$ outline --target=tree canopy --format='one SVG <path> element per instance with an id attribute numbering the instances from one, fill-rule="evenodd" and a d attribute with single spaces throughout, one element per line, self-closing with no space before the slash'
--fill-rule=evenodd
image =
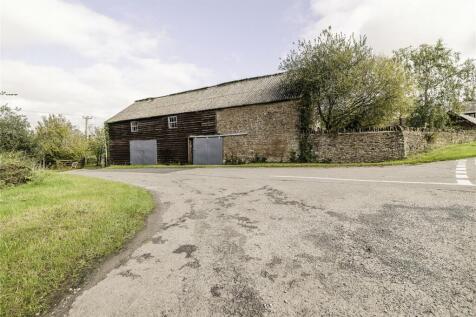
<path id="1" fill-rule="evenodd" d="M 103 159 L 106 153 L 107 134 L 105 128 L 100 128 L 96 127 L 90 135 L 88 139 L 88 144 L 90 153 L 93 154 L 96 160 L 96 165 L 100 165 L 101 163 L 102 157 Z"/>
<path id="2" fill-rule="evenodd" d="M 99 166 L 106 152 L 107 135 L 104 128 L 100 128 L 96 127 L 87 139 L 84 133 L 74 127 L 71 122 L 61 115 L 51 115 L 42 118 L 34 129 L 31 128 L 26 116 L 22 114 L 20 108 L 12 108 L 6 105 L 0 106 L 0 153 L 9 153 L 17 157 L 21 157 L 19 152 L 22 152 L 32 159 L 44 162 L 49 165 L 54 164 L 59 160 L 73 160 L 78 161 L 84 158 L 90 157 L 94 157 Z"/>
<path id="3" fill-rule="evenodd" d="M 88 149 L 88 143 L 84 135 L 79 130 L 75 129 L 69 121 L 63 115 L 50 115 L 47 117 L 43 117 L 36 127 L 36 140 L 38 144 L 38 154 L 44 159 L 49 162 L 59 159 L 78 160 L 86 156 Z"/>
<path id="4" fill-rule="evenodd" d="M 0 106 L 0 152 L 13 151 L 19 151 L 31 153 L 33 150 L 32 132 L 30 128 L 30 125 L 25 115 L 21 114 L 19 108 L 12 108 L 7 105 Z"/>
<path id="5" fill-rule="evenodd" d="M 402 66 L 393 59 L 376 56 L 368 45 L 365 37 L 356 38 L 352 36 L 348 37 L 341 33 L 333 33 L 330 28 L 323 31 L 316 39 L 307 41 L 299 41 L 296 46 L 281 63 L 280 68 L 286 72 L 285 84 L 292 92 L 301 96 L 304 103 L 311 105 L 315 112 L 322 128 L 332 131 L 344 128 L 357 128 L 387 125 L 400 117 L 405 116 L 411 104 L 409 99 L 408 88 L 410 83 Z"/>
<path id="6" fill-rule="evenodd" d="M 463 62 L 461 61 L 460 54 L 446 47 L 441 39 L 433 45 L 424 44 L 417 47 L 410 47 L 399 50 L 395 52 L 395 59 L 401 63 L 412 78 L 414 83 L 415 93 L 415 109 L 410 118 L 410 122 L 411 126 L 441 128 L 449 125 L 450 118 L 448 112 L 460 112 L 463 101 L 474 100 L 476 88 L 476 68 L 473 60 L 468 59 Z"/>

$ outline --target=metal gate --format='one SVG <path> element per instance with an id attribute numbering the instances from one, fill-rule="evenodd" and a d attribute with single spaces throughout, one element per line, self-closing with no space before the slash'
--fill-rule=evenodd
<path id="1" fill-rule="evenodd" d="M 193 164 L 208 165 L 218 165 L 223 164 L 223 138 L 219 136 L 215 136 L 213 137 L 197 137 L 193 138 Z"/>
<path id="2" fill-rule="evenodd" d="M 134 165 L 139 164 L 144 165 L 157 164 L 157 142 L 154 138 L 153 140 L 130 140 L 130 164 Z"/>

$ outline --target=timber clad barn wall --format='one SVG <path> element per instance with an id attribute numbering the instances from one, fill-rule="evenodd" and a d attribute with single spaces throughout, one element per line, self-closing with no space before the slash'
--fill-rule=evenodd
<path id="1" fill-rule="evenodd" d="M 177 128 L 168 128 L 168 116 L 157 117 L 127 121 L 108 123 L 110 143 L 110 164 L 120 165 L 130 164 L 129 140 L 142 140 L 157 139 L 157 162 L 162 163 L 187 163 L 188 155 L 188 137 L 191 135 L 203 135 L 216 134 L 216 114 L 214 110 L 202 111 L 177 114 Z M 136 121 L 139 123 L 138 132 L 131 132 L 130 121 Z"/>

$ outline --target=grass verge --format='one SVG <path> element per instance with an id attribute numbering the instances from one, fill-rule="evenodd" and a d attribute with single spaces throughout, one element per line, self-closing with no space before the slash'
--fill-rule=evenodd
<path id="1" fill-rule="evenodd" d="M 476 157 L 476 142 L 470 142 L 472 143 L 456 144 L 450 145 L 432 150 L 427 152 L 412 156 L 402 161 L 407 164 L 429 163 L 430 162 L 442 161 L 462 159 Z"/>
<path id="2" fill-rule="evenodd" d="M 261 167 L 267 167 L 271 168 L 280 167 L 312 167 L 321 168 L 344 167 L 373 166 L 385 166 L 428 163 L 439 161 L 453 160 L 476 157 L 476 142 L 460 144 L 455 144 L 431 150 L 430 151 L 414 155 L 402 160 L 395 160 L 382 162 L 366 163 L 272 163 L 268 162 L 262 163 L 251 163 L 236 165 L 186 165 L 170 164 L 148 165 L 114 165 L 107 168 L 109 169 L 120 169 L 143 168 L 193 168 L 228 167 L 242 167 L 246 168 Z"/>
<path id="3" fill-rule="evenodd" d="M 49 173 L 37 181 L 0 191 L 0 316 L 33 316 L 47 311 L 71 287 L 77 286 L 91 269 L 105 256 L 117 250 L 143 225 L 145 217 L 153 208 L 153 200 L 150 193 L 142 189 L 118 183 L 79 176 L 56 173 Z"/>

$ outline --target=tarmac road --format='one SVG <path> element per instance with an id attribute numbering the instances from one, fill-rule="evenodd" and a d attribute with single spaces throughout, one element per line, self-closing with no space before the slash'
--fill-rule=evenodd
<path id="1" fill-rule="evenodd" d="M 313 169 L 309 168 L 234 168 L 194 169 L 80 170 L 78 174 L 120 181 L 144 187 L 156 193 L 158 207 L 139 243 L 130 245 L 119 260 L 102 268 L 85 288 L 56 311 L 73 316 L 296 316 L 443 315 L 475 316 L 476 264 L 476 159 L 411 166 Z"/>

